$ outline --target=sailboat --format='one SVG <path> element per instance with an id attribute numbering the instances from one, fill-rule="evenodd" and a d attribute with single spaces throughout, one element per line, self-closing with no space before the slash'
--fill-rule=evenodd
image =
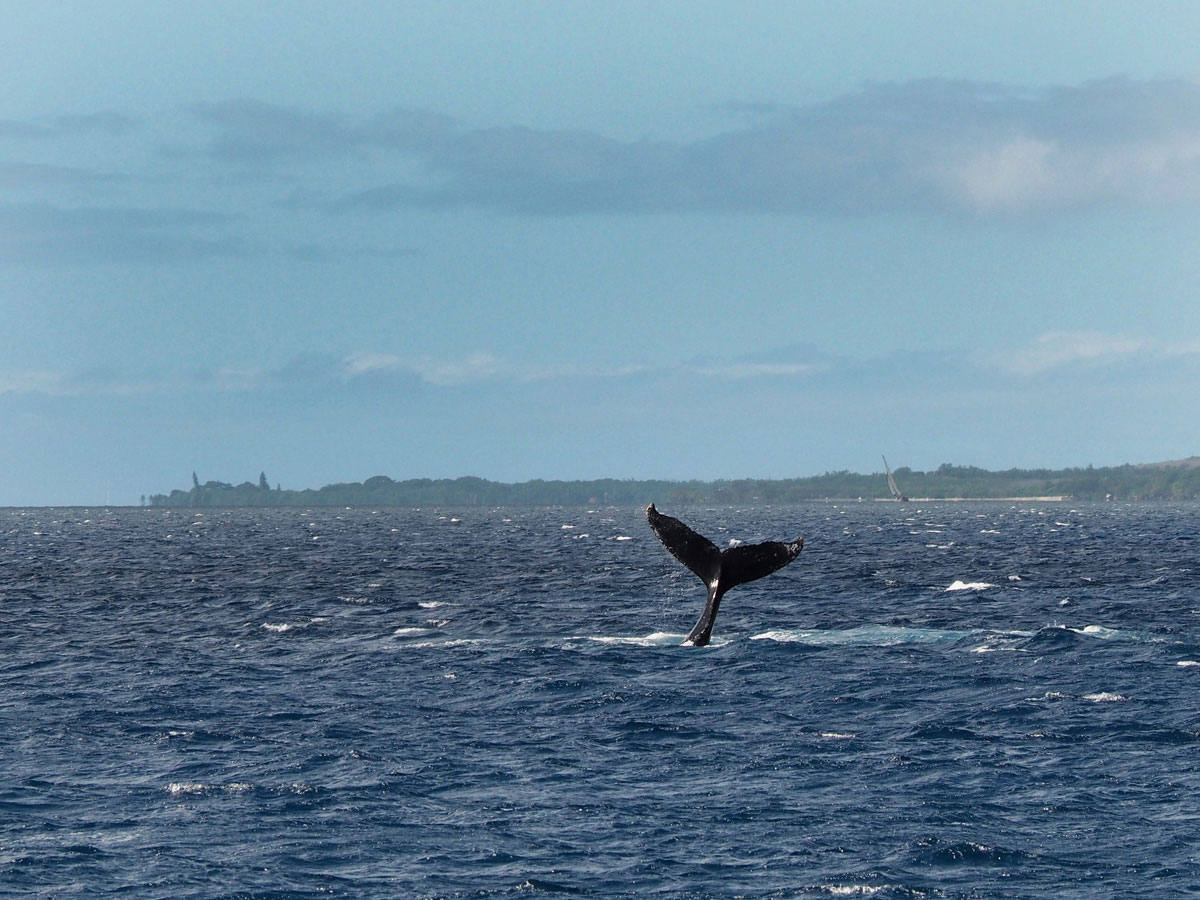
<path id="1" fill-rule="evenodd" d="M 909 498 L 900 491 L 884 455 L 883 459 L 886 473 L 888 487 L 894 500 L 898 502 L 908 502 Z"/>

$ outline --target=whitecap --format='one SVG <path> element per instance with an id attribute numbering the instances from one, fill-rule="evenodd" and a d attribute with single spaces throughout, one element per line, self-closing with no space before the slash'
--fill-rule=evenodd
<path id="1" fill-rule="evenodd" d="M 632 536 L 619 535 L 614 539 L 619 542 L 628 541 L 632 540 Z"/>
<path id="2" fill-rule="evenodd" d="M 945 588 L 945 592 L 969 591 L 982 591 L 993 587 L 996 585 L 985 582 L 965 582 L 961 580 L 955 580 L 951 585 Z"/>
<path id="3" fill-rule="evenodd" d="M 1058 691 L 1048 691 L 1039 698 L 1027 698 L 1034 701 L 1041 700 L 1064 700 L 1069 698 L 1069 695 Z"/>
<path id="4" fill-rule="evenodd" d="M 1068 630 L 1078 634 L 1096 637 L 1107 640 L 1117 636 L 1120 633 L 1115 629 L 1110 628 L 1098 625 L 1089 625 L 1082 628 L 1068 628 Z"/>
<path id="5" fill-rule="evenodd" d="M 1097 703 L 1108 702 L 1127 702 L 1130 698 L 1124 695 L 1112 692 L 1094 692 L 1096 693 L 1085 694 L 1082 699 Z"/>
<path id="6" fill-rule="evenodd" d="M 282 633 L 292 630 L 299 626 L 289 623 L 263 623 L 261 627 L 266 630 L 278 633 Z"/>
<path id="7" fill-rule="evenodd" d="M 1029 652 L 1028 648 L 1013 646 L 1000 646 L 990 643 L 986 643 L 976 647 L 972 648 L 971 652 L 979 654 L 998 652 Z"/>
<path id="8" fill-rule="evenodd" d="M 589 635 L 584 638 L 592 642 L 611 645 L 646 647 L 677 645 L 687 636 L 679 633 L 654 632 L 644 636 L 619 636 Z"/>
<path id="9" fill-rule="evenodd" d="M 203 783 L 193 782 L 171 782 L 166 789 L 172 796 L 197 795 L 204 793 L 210 789 L 209 785 Z"/>
<path id="10" fill-rule="evenodd" d="M 442 601 L 419 601 L 418 606 L 423 609 L 434 609 L 447 605 Z"/>
<path id="11" fill-rule="evenodd" d="M 768 640 L 782 642 L 803 642 L 808 635 L 816 633 L 813 632 L 771 631 L 751 636 L 751 640 Z"/>
<path id="12" fill-rule="evenodd" d="M 1175 664 L 1179 667 L 1193 667 L 1200 666 L 1200 661 L 1186 660 L 1180 660 Z"/>
<path id="13" fill-rule="evenodd" d="M 393 636 L 406 636 L 416 634 L 426 634 L 431 630 L 427 627 L 413 626 L 409 626 L 407 627 L 400 627 L 393 631 Z"/>
<path id="14" fill-rule="evenodd" d="M 460 638 L 456 639 L 451 639 L 433 640 L 403 645 L 407 649 L 451 648 L 470 645 L 486 643 L 485 639 L 479 638 Z"/>
<path id="15" fill-rule="evenodd" d="M 767 640 L 788 643 L 801 643 L 817 645 L 885 646 L 914 643 L 937 643 L 954 641 L 974 633 L 970 631 L 954 631 L 950 630 L 879 625 L 865 625 L 843 630 L 804 630 L 770 631 L 752 636 L 751 640 Z"/>

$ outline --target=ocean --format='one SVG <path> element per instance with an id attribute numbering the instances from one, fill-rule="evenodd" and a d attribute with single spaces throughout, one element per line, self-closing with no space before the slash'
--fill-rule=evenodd
<path id="1" fill-rule="evenodd" d="M 708 648 L 680 646 L 704 604 L 704 586 L 661 547 L 638 507 L 266 510 L 0 509 L 0 896 L 162 898 L 999 898 L 1196 897 L 1200 888 L 1200 506 L 1009 502 L 683 507 L 646 497 L 718 543 L 806 537 L 805 551 L 786 569 L 727 594 Z"/>

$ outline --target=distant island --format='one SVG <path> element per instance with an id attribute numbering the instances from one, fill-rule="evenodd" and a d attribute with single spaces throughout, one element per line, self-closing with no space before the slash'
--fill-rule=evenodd
<path id="1" fill-rule="evenodd" d="M 271 487 L 264 472 L 255 483 L 201 482 L 194 472 L 192 488 L 149 496 L 150 506 L 180 508 L 205 507 L 412 506 L 441 505 L 478 506 L 530 505 L 645 504 L 651 501 L 667 504 L 777 504 L 814 501 L 891 500 L 885 473 L 860 474 L 843 471 L 803 478 L 696 481 L 609 479 L 568 481 L 536 480 L 519 483 L 495 482 L 476 477 L 395 480 L 380 474 L 359 482 L 330 484 L 318 489 L 293 490 Z M 975 467 L 944 464 L 929 473 L 903 467 L 893 470 L 894 477 L 912 503 L 924 500 L 1001 499 L 1097 501 L 1200 500 L 1200 456 L 1184 460 L 1118 467 L 991 471 Z"/>

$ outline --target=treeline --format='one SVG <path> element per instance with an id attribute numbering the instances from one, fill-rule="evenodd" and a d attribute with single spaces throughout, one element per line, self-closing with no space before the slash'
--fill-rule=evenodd
<path id="1" fill-rule="evenodd" d="M 330 484 L 318 489 L 288 490 L 266 487 L 248 482 L 237 485 L 216 481 L 195 482 L 191 490 L 149 496 L 150 505 L 167 507 L 322 506 L 389 506 L 463 505 L 478 506 L 524 505 L 579 505 L 593 503 L 613 505 L 647 502 L 655 496 L 705 496 L 711 485 L 699 482 L 642 481 L 607 479 L 588 481 L 533 481 L 517 484 L 495 482 L 475 477 L 462 477 L 454 479 L 416 479 L 397 481 L 379 474 L 362 482 Z"/>
<path id="2" fill-rule="evenodd" d="M 257 484 L 248 482 L 236 485 L 216 481 L 200 482 L 193 472 L 193 488 L 150 496 L 150 506 L 183 507 L 506 505 L 662 504 L 743 504 L 888 498 L 889 494 L 884 473 L 862 474 L 840 471 L 806 478 L 699 481 L 631 480 L 548 481 L 538 480 L 512 484 L 476 478 L 394 480 L 381 474 L 360 482 L 331 484 L 318 489 L 290 490 L 270 486 L 262 473 Z M 1041 497 L 1062 497 L 1082 501 L 1111 500 L 1200 500 L 1200 458 L 1177 463 L 1121 467 L 990 471 L 975 467 L 944 464 L 930 473 L 902 467 L 893 471 L 900 488 L 908 497 L 925 499 Z"/>

